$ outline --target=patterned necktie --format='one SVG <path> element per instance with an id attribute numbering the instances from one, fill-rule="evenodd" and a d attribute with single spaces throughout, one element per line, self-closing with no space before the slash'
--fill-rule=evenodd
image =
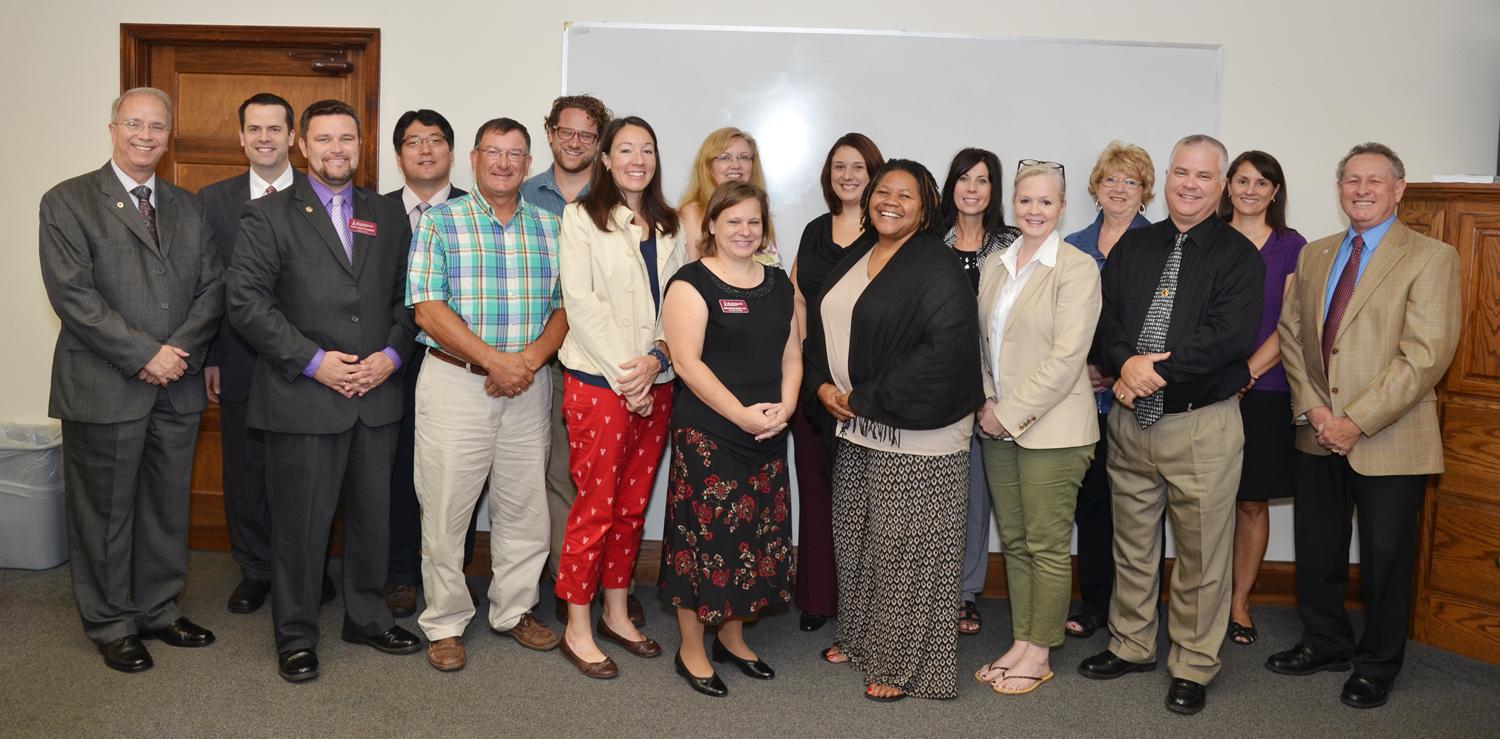
<path id="1" fill-rule="evenodd" d="M 151 237 L 154 244 L 159 246 L 159 238 L 156 225 L 155 210 L 150 201 L 151 189 L 141 184 L 130 191 L 138 200 L 138 209 L 147 230 Z"/>
<path id="2" fill-rule="evenodd" d="M 263 194 L 268 195 L 276 192 L 277 191 L 274 185 L 267 185 L 267 186 Z"/>
<path id="3" fill-rule="evenodd" d="M 425 202 L 421 202 L 414 209 L 415 212 L 411 219 L 411 226 L 413 231 L 415 231 L 418 224 L 420 223 L 422 215 L 431 208 L 431 205 Z"/>
<path id="4" fill-rule="evenodd" d="M 1177 288 L 1183 245 L 1187 238 L 1186 234 L 1179 233 L 1164 266 L 1159 282 L 1146 315 L 1142 329 L 1137 341 L 1137 351 L 1142 354 L 1164 352 L 1166 339 Z M 1149 428 L 1162 417 L 1164 410 L 1164 390 L 1159 390 L 1152 394 L 1135 400 L 1135 412 L 1139 426 L 1143 429 Z"/>
<path id="5" fill-rule="evenodd" d="M 329 213 L 350 264 L 353 265 L 353 245 L 352 234 L 349 227 L 349 220 L 344 211 L 345 200 L 342 195 L 334 194 L 331 199 Z"/>
<path id="6" fill-rule="evenodd" d="M 1326 379 L 1331 354 L 1341 323 L 1343 315 L 1351 299 L 1358 280 L 1358 269 L 1365 243 L 1361 234 L 1353 237 L 1349 258 L 1339 276 L 1326 317 L 1321 340 L 1321 351 Z"/>

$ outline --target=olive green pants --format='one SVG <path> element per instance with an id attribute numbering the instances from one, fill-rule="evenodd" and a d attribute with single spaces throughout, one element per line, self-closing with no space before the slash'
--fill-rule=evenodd
<path id="1" fill-rule="evenodd" d="M 1070 546 L 1077 492 L 1093 457 L 1094 445 L 1052 449 L 1027 449 L 1011 441 L 984 439 L 982 455 L 1004 553 L 1014 639 L 1049 647 L 1062 645 L 1067 611 L 1070 603 L 1072 578 Z"/>

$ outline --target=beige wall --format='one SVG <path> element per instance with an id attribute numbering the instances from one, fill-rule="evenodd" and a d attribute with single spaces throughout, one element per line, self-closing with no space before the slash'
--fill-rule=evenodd
<path id="1" fill-rule="evenodd" d="M 1372 0 L 1362 3 L 1267 0 L 1251 6 L 1157 0 L 1122 2 L 979 0 L 917 4 L 876 0 L 855 4 L 777 0 L 727 5 L 699 0 L 626 3 L 585 0 L 553 4 L 458 0 L 435 4 L 377 2 L 322 4 L 268 0 L 256 3 L 135 3 L 41 0 L 7 7 L 8 37 L 0 52 L 9 109 L 3 161 L 25 176 L 5 178 L 0 221 L 18 226 L 0 280 L 0 313 L 5 319 L 8 356 L 0 367 L 0 421 L 39 421 L 45 417 L 50 353 L 58 325 L 41 288 L 36 255 L 37 202 L 51 184 L 98 166 L 108 157 L 107 103 L 118 91 L 119 23 L 376 26 L 383 30 L 382 141 L 396 112 L 413 107 L 438 107 L 452 120 L 461 138 L 487 118 L 505 113 L 531 124 L 539 120 L 560 86 L 561 28 L 566 20 L 693 24 L 889 29 L 990 35 L 1220 44 L 1224 48 L 1222 136 L 1231 151 L 1260 147 L 1279 156 L 1288 173 L 1293 225 L 1312 236 L 1342 227 L 1332 190 L 1332 166 L 1350 144 L 1370 138 L 1385 141 L 1403 155 L 1413 182 L 1451 171 L 1493 173 L 1500 111 L 1500 4 L 1490 0 Z M 1047 82 L 1045 68 L 976 74 L 975 87 L 1005 92 Z M 1100 69 L 1100 75 L 1126 85 L 1170 86 L 1170 80 L 1133 80 L 1128 70 Z M 389 156 L 382 147 L 381 182 L 388 187 L 400 181 Z M 945 74 L 942 60 L 907 60 Z M 455 180 L 470 180 L 461 162 Z"/>

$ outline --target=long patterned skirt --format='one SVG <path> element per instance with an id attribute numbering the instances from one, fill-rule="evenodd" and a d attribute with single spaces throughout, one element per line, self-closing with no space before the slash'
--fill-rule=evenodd
<path id="1" fill-rule="evenodd" d="M 788 466 L 785 452 L 770 459 L 747 461 L 697 428 L 674 428 L 660 582 L 661 593 L 675 606 L 695 610 L 700 621 L 711 624 L 751 616 L 768 606 L 787 603 L 792 597 L 788 586 L 793 570 Z"/>
<path id="2" fill-rule="evenodd" d="M 839 590 L 837 645 L 864 674 L 866 684 L 892 685 L 915 698 L 956 698 L 957 597 L 963 556 L 968 487 L 969 450 L 943 456 L 923 456 L 873 450 L 844 440 L 838 447 L 833 480 L 833 528 Z"/>

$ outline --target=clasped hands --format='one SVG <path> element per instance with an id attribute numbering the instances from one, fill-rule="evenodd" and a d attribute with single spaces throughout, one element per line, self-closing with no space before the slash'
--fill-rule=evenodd
<path id="1" fill-rule="evenodd" d="M 387 380 L 395 370 L 395 365 L 383 351 L 377 351 L 362 359 L 354 355 L 328 349 L 314 374 L 314 379 L 347 398 L 364 395 Z"/>
<path id="2" fill-rule="evenodd" d="M 976 414 L 981 436 L 992 439 L 1009 439 L 1014 437 L 1003 425 L 994 412 L 997 402 L 995 398 L 988 398 L 983 406 Z"/>
<path id="3" fill-rule="evenodd" d="M 1334 416 L 1330 407 L 1325 405 L 1315 407 L 1307 412 L 1306 417 L 1317 433 L 1316 441 L 1321 446 L 1333 453 L 1342 456 L 1347 456 L 1363 435 L 1362 431 L 1348 416 Z"/>
<path id="4" fill-rule="evenodd" d="M 1171 356 L 1171 352 L 1162 352 L 1136 355 L 1126 360 L 1121 369 L 1119 378 L 1114 382 L 1112 391 L 1116 401 L 1126 408 L 1133 409 L 1135 401 L 1139 398 L 1150 396 L 1165 387 L 1167 383 L 1155 370 L 1154 364 Z"/>
<path id="5" fill-rule="evenodd" d="M 163 344 L 152 358 L 138 372 L 135 378 L 152 385 L 163 387 L 180 379 L 186 372 L 188 366 L 185 360 L 191 354 L 180 348 Z"/>
<path id="6" fill-rule="evenodd" d="M 833 383 L 823 383 L 818 389 L 816 393 L 818 399 L 833 418 L 839 422 L 846 422 L 853 418 L 855 414 L 849 404 L 850 392 L 840 392 Z"/>
<path id="7" fill-rule="evenodd" d="M 654 356 L 646 354 L 618 364 L 619 368 L 626 371 L 619 381 L 619 391 L 624 398 L 628 410 L 642 417 L 649 417 L 652 413 L 654 402 L 651 392 L 654 382 L 661 370 L 661 362 Z"/>

